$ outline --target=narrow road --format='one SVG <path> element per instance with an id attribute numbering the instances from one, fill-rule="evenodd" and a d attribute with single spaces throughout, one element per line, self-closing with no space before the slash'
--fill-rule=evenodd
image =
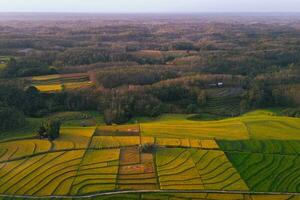
<path id="1" fill-rule="evenodd" d="M 74 196 L 39 196 L 19 195 L 4 195 L 0 194 L 0 197 L 16 198 L 35 199 L 45 199 L 49 198 L 70 199 L 70 198 L 77 199 L 89 198 L 101 196 L 119 195 L 122 194 L 131 194 L 152 193 L 194 193 L 192 194 L 199 193 L 203 193 L 224 194 L 235 194 L 256 195 L 283 195 L 300 196 L 300 193 L 296 193 L 286 192 L 288 193 L 280 192 L 261 192 L 241 191 L 228 191 L 208 190 L 131 190 L 127 191 L 117 191 L 98 193 L 90 195 Z"/>

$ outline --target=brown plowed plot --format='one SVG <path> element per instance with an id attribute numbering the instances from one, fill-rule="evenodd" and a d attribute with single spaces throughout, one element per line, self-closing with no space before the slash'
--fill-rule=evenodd
<path id="1" fill-rule="evenodd" d="M 120 158 L 120 165 L 128 165 L 139 164 L 140 162 L 140 156 L 138 147 L 134 147 L 136 146 L 132 147 L 126 147 L 121 149 Z"/>
<path id="2" fill-rule="evenodd" d="M 158 189 L 157 178 L 156 179 L 155 166 L 153 160 L 153 155 L 146 153 L 141 153 L 141 156 L 137 147 L 129 147 L 121 150 L 121 155 L 119 172 L 118 179 L 118 188 L 121 189 Z"/>

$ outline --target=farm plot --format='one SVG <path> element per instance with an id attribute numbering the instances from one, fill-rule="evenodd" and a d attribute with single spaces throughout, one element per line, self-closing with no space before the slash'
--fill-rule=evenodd
<path id="1" fill-rule="evenodd" d="M 276 154 L 287 155 L 296 155 L 300 154 L 300 141 L 296 141 L 296 140 L 292 141 L 274 140 L 252 140 L 230 141 L 225 141 L 223 140 L 218 142 L 222 150 L 225 151 L 247 152 L 258 153 Z"/>
<path id="2" fill-rule="evenodd" d="M 205 189 L 210 190 L 248 190 L 247 186 L 240 176 L 236 169 L 235 169 L 227 158 L 223 151 L 190 149 L 191 154 L 194 162 L 196 166 L 197 170 L 200 175 L 203 184 Z"/>
<path id="3" fill-rule="evenodd" d="M 130 136 L 94 136 L 92 140 L 91 145 L 90 147 L 96 149 L 112 148 L 116 148 L 130 146 L 136 146 L 142 143 L 140 137 Z"/>
<path id="4" fill-rule="evenodd" d="M 266 140 L 271 140 L 269 139 L 278 140 L 300 140 L 300 136 L 299 132 L 300 126 L 300 119 L 298 118 L 284 117 L 273 116 L 261 115 L 247 115 L 244 117 L 239 118 L 244 122 L 244 123 L 247 128 L 250 135 L 251 139 Z"/>
<path id="5" fill-rule="evenodd" d="M 32 83 L 30 84 L 36 87 L 36 88 L 42 92 L 53 92 L 60 91 L 63 89 L 74 89 L 86 87 L 91 86 L 92 84 L 89 79 L 89 78 L 88 74 L 74 74 L 54 75 L 39 76 L 28 78 L 28 80 Z"/>
<path id="6" fill-rule="evenodd" d="M 156 119 L 155 121 L 142 123 L 141 128 L 142 136 L 162 137 L 175 138 L 186 138 L 213 139 L 249 139 L 248 131 L 243 122 L 233 118 L 224 120 L 214 121 L 196 121 L 188 120 L 189 115 L 164 115 L 161 117 Z"/>
<path id="7" fill-rule="evenodd" d="M 71 187 L 71 183 L 76 175 L 78 167 L 84 154 L 84 150 L 80 150 L 76 151 L 72 151 L 58 152 L 49 153 L 15 161 L 1 163 L 0 168 L 0 194 L 23 195 L 45 196 L 50 195 L 67 195 Z"/>
<path id="8" fill-rule="evenodd" d="M 197 189 L 199 190 L 204 189 L 204 186 L 200 176 L 197 170 L 194 162 L 189 151 L 185 149 L 175 148 L 171 149 L 158 149 L 156 153 L 156 158 L 157 172 L 159 177 L 160 187 L 162 189 L 188 189 L 186 190 L 193 189 Z"/>
<path id="9" fill-rule="evenodd" d="M 116 187 L 116 181 L 119 165 L 119 161 L 120 149 L 112 149 L 110 150 L 88 150 L 85 155 L 81 163 L 73 183 L 72 188 L 70 194 L 75 195 L 79 195 L 99 192 L 101 191 L 114 190 Z"/>
<path id="10" fill-rule="evenodd" d="M 274 191 L 279 192 L 300 192 L 300 157 L 293 155 L 266 154 L 258 153 L 251 153 L 231 152 L 227 154 L 229 159 L 233 164 L 240 174 L 243 179 L 247 184 L 252 191 L 259 191 L 270 192 Z"/>
<path id="11" fill-rule="evenodd" d="M 218 145 L 215 140 L 210 140 L 192 139 L 174 138 L 165 138 L 157 137 L 159 138 L 155 138 L 155 144 L 159 146 L 172 147 L 177 147 L 188 148 L 192 147 L 194 148 L 213 149 L 217 149 L 219 148 Z"/>
<path id="12" fill-rule="evenodd" d="M 24 157 L 43 152 L 48 152 L 51 148 L 51 143 L 47 140 L 29 139 L 27 140 L 22 140 L 0 143 L 0 162 L 11 160 Z"/>
<path id="13" fill-rule="evenodd" d="M 53 84 L 51 85 L 33 85 L 41 92 L 57 92 L 62 90 L 62 85 L 60 84 Z"/>
<path id="14" fill-rule="evenodd" d="M 53 140 L 54 146 L 54 150 L 58 150 L 77 149 L 83 149 L 87 148 L 90 142 L 92 136 L 95 130 L 95 127 L 62 127 L 60 137 L 54 141 Z"/>
<path id="15" fill-rule="evenodd" d="M 118 189 L 158 189 L 159 187 L 157 181 L 157 177 L 155 171 L 155 165 L 153 159 L 153 155 L 150 153 L 140 153 L 139 149 L 135 147 L 126 147 L 121 150 L 121 155 L 119 172 L 118 177 Z"/>
<path id="16" fill-rule="evenodd" d="M 140 134 L 140 128 L 138 124 L 132 124 L 134 125 L 129 124 L 131 125 L 121 125 L 105 126 L 101 126 L 97 127 L 95 134 L 97 136 L 139 136 Z"/>

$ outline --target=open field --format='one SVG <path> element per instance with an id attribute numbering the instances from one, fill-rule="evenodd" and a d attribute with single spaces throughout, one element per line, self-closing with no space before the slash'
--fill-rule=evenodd
<path id="1" fill-rule="evenodd" d="M 83 127 L 75 126 L 81 120 L 89 120 L 88 112 L 58 113 L 53 117 L 59 117 L 67 122 L 61 129 L 61 135 L 58 139 L 51 142 L 34 138 L 7 140 L 0 141 L 0 194 L 7 195 L 60 196 L 82 196 L 108 192 L 149 190 L 154 191 L 160 190 L 167 193 L 155 193 L 138 195 L 140 199 L 229 199 L 296 199 L 300 197 L 285 194 L 289 192 L 300 193 L 299 173 L 300 157 L 299 128 L 298 119 L 294 118 L 276 116 L 273 111 L 259 110 L 239 117 L 210 121 L 189 120 L 190 115 L 166 115 L 152 121 L 145 122 L 140 125 L 136 124 L 107 126 L 102 125 L 100 117 L 95 115 L 98 126 Z M 135 199 L 137 194 L 118 194 L 113 199 Z M 150 150 L 139 148 L 145 144 L 154 145 L 154 149 Z M 272 139 L 267 140 L 263 139 L 272 133 L 266 130 L 271 130 L 274 134 Z M 103 196 L 90 199 L 109 199 L 113 196 Z M 235 133 L 230 134 L 230 124 L 236 128 Z M 263 192 L 263 194 L 247 194 L 253 192 Z M 265 128 L 264 132 L 259 132 L 260 127 Z M 286 137 L 279 137 L 283 131 Z M 271 192 L 276 192 L 276 196 L 271 196 Z M 177 193 L 177 191 L 187 192 L 186 194 Z M 263 121 L 270 122 L 262 126 Z"/>
<path id="2" fill-rule="evenodd" d="M 166 137 L 183 138 L 192 137 L 200 138 L 233 140 L 250 139 L 262 139 L 295 140 L 300 139 L 299 129 L 300 131 L 300 119 L 287 117 L 270 115 L 270 112 L 257 111 L 257 112 L 246 114 L 242 116 L 224 119 L 216 121 L 196 121 L 188 120 L 189 115 L 164 115 L 161 117 L 157 118 L 150 122 L 141 123 L 141 129 L 142 135 L 160 137 Z"/>

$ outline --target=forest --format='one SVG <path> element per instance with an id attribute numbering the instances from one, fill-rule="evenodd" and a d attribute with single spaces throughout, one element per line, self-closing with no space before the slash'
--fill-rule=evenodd
<path id="1" fill-rule="evenodd" d="M 206 113 L 224 116 L 237 116 L 255 108 L 285 107 L 284 115 L 299 116 L 300 62 L 300 20 L 296 17 L 280 17 L 244 16 L 239 20 L 231 16 L 221 17 L 212 15 L 178 16 L 169 15 L 152 17 L 147 15 L 136 16 L 130 15 L 110 17 L 110 16 L 87 15 L 81 18 L 67 15 L 59 18 L 51 15 L 39 18 L 29 15 L 24 18 L 11 15 L 0 21 L 0 112 L 1 130 L 7 130 L 24 126 L 27 117 L 45 117 L 57 112 L 94 110 L 103 115 L 107 124 L 123 124 L 137 117 L 155 117 L 165 113 L 181 114 L 202 114 Z"/>

